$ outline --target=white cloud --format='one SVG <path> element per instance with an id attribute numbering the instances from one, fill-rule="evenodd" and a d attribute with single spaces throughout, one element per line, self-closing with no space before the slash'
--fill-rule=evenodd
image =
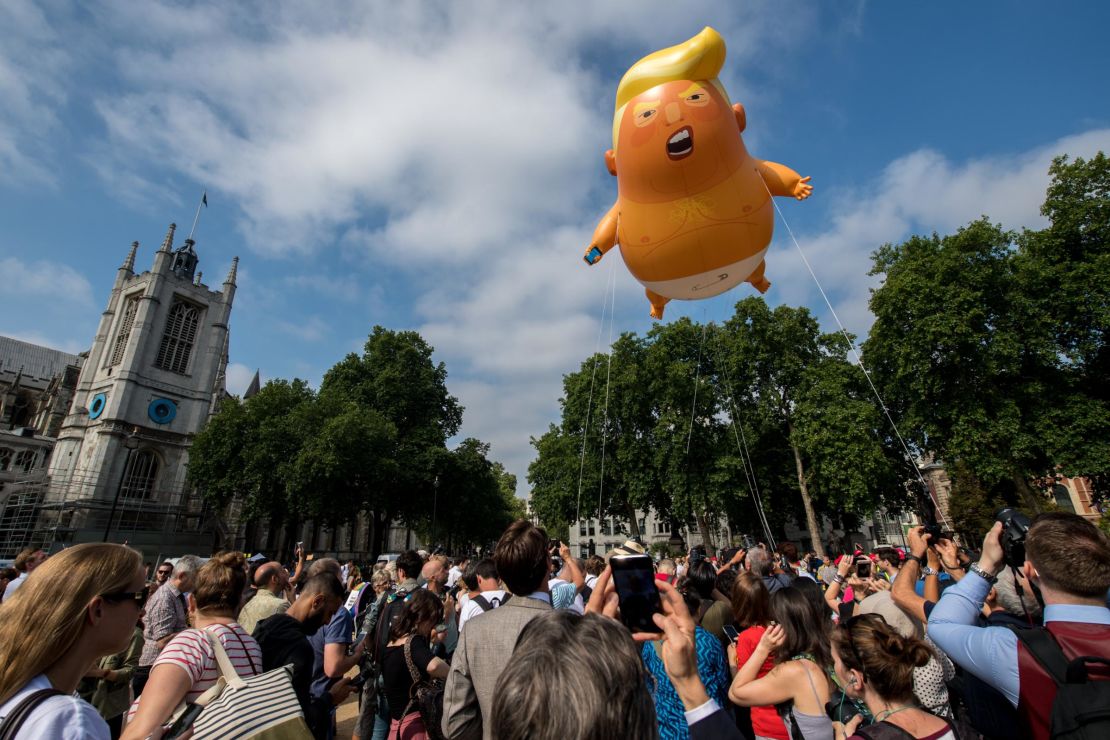
<path id="1" fill-rule="evenodd" d="M 256 370 L 239 363 L 231 362 L 227 365 L 226 374 L 226 380 L 225 384 L 228 392 L 233 395 L 242 396 L 249 385 Z"/>
<path id="2" fill-rule="evenodd" d="M 56 108 L 65 101 L 64 82 L 70 63 L 61 35 L 48 19 L 43 7 L 29 0 L 7 0 L 0 4 L 0 102 L 0 182 L 16 185 L 54 185 L 56 178 L 50 165 L 51 155 L 47 146 L 47 135 L 58 127 Z"/>
<path id="3" fill-rule="evenodd" d="M 15 257 L 0 257 L 0 280 L 4 286 L 0 301 L 0 334 L 36 344 L 74 352 L 87 350 L 91 343 L 99 313 L 90 282 L 70 266 L 45 260 L 25 261 Z"/>
<path id="4" fill-rule="evenodd" d="M 283 320 L 275 322 L 275 326 L 282 332 L 291 335 L 308 342 L 319 342 L 325 339 L 331 332 L 331 324 L 325 319 L 319 316 L 312 315 L 297 318 L 290 321 Z"/>
<path id="5" fill-rule="evenodd" d="M 918 150 L 898 158 L 885 167 L 873 186 L 852 192 L 815 193 L 815 197 L 831 198 L 835 204 L 829 228 L 815 233 L 795 233 L 844 325 L 859 337 L 865 337 L 873 319 L 867 307 L 870 290 L 878 285 L 878 278 L 866 275 L 871 267 L 871 253 L 884 243 L 901 241 L 914 233 L 950 233 L 983 215 L 1009 229 L 1042 228 L 1046 222 L 1039 212 L 1049 182 L 1048 169 L 1055 156 L 1089 157 L 1101 150 L 1110 150 L 1110 129 L 1097 129 L 1066 137 L 1021 153 L 955 162 L 932 150 Z M 810 306 L 819 315 L 828 315 L 823 301 L 780 219 L 776 224 L 776 242 L 768 258 L 768 275 L 774 286 L 767 296 L 770 301 Z M 806 203 L 782 206 L 788 220 L 795 208 L 806 208 Z M 825 324 L 826 330 L 836 329 L 831 317 Z"/>

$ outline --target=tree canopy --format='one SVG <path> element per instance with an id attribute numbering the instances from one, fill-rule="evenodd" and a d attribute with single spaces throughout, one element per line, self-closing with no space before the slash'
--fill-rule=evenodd
<path id="1" fill-rule="evenodd" d="M 515 478 L 488 458 L 489 446 L 475 439 L 465 439 L 453 450 L 446 447 L 461 425 L 463 409 L 446 388 L 447 367 L 432 360 L 433 349 L 415 331 L 396 332 L 377 326 L 370 335 L 361 354 L 349 354 L 327 372 L 317 393 L 303 381 L 272 380 L 250 399 L 226 398 L 193 443 L 189 468 L 190 480 L 219 508 L 238 500 L 244 519 L 268 521 L 271 531 L 308 519 L 334 527 L 365 513 L 370 521 L 368 551 L 380 552 L 388 524 L 398 520 L 443 543 L 486 542 L 500 532 L 523 508 L 515 497 Z"/>

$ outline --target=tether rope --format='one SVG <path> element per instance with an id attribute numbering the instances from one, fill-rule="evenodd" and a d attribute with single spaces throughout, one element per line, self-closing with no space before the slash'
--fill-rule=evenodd
<path id="1" fill-rule="evenodd" d="M 615 261 L 611 260 L 609 273 L 603 297 L 598 332 L 593 355 L 594 361 L 591 376 L 586 418 L 583 427 L 583 436 L 581 449 L 580 468 L 576 506 L 576 522 L 580 521 L 580 504 L 583 485 L 584 465 L 589 426 L 592 409 L 592 402 L 600 345 L 600 341 L 604 328 L 606 306 L 609 302 L 609 293 L 611 286 L 615 293 L 615 274 L 614 265 Z"/>
<path id="2" fill-rule="evenodd" d="M 606 435 L 608 423 L 608 410 L 610 390 L 611 365 L 613 346 L 613 329 L 615 322 L 615 297 L 616 289 L 614 276 L 612 281 L 611 300 L 609 313 L 610 321 L 609 331 L 605 399 L 601 433 L 602 443 L 602 451 L 599 486 L 598 515 L 599 524 L 602 517 L 602 511 L 601 504 L 604 487 L 607 442 Z"/>
<path id="3" fill-rule="evenodd" d="M 929 497 L 946 528 L 950 526 L 935 496 L 922 475 L 915 459 L 893 419 L 888 408 L 876 387 L 856 348 L 838 315 L 788 222 L 765 182 L 760 178 L 767 190 L 771 202 L 788 233 L 835 321 L 849 349 L 863 373 L 883 413 L 899 441 L 907 459 L 926 493 Z"/>
<path id="4" fill-rule="evenodd" d="M 737 418 L 734 392 L 730 374 L 727 364 L 721 361 L 721 352 L 719 339 L 716 346 L 718 361 L 725 374 L 725 381 L 729 399 L 730 417 L 738 449 L 741 455 L 745 477 L 752 493 L 757 515 L 769 546 L 773 549 L 777 546 L 763 508 L 757 479 L 742 424 Z"/>

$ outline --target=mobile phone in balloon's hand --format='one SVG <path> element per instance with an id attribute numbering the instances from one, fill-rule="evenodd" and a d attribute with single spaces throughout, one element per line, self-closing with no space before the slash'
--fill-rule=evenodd
<path id="1" fill-rule="evenodd" d="M 609 563 L 612 569 L 612 576 L 618 596 L 621 620 L 632 632 L 644 632 L 659 633 L 660 629 L 651 618 L 654 613 L 662 613 L 661 599 L 655 583 L 653 563 L 649 555 L 619 555 L 611 557 Z"/>

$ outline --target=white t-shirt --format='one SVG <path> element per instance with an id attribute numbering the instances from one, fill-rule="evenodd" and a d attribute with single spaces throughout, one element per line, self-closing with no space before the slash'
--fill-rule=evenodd
<path id="1" fill-rule="evenodd" d="M 5 601 L 11 597 L 14 593 L 23 583 L 26 579 L 28 574 L 23 572 L 14 580 L 9 582 L 4 591 L 4 599 Z"/>
<path id="2" fill-rule="evenodd" d="M 468 599 L 460 612 L 458 628 L 461 633 L 467 620 L 473 617 L 483 613 L 482 607 L 472 599 Z M 493 604 L 495 608 L 504 601 L 506 592 L 502 590 L 483 591 L 480 595 Z"/>
<path id="3" fill-rule="evenodd" d="M 452 566 L 449 571 L 446 586 L 449 588 L 453 588 L 456 582 L 462 575 L 462 571 L 456 566 Z"/>
<path id="4" fill-rule="evenodd" d="M 73 695 L 62 695 L 48 698 L 39 704 L 31 713 L 16 737 L 31 740 L 48 737 L 52 740 L 110 740 L 110 733 L 107 724 L 92 705 Z M 0 707 L 0 720 L 7 716 L 25 697 L 37 690 L 53 688 L 46 675 L 40 674 L 31 680 L 10 699 Z"/>

